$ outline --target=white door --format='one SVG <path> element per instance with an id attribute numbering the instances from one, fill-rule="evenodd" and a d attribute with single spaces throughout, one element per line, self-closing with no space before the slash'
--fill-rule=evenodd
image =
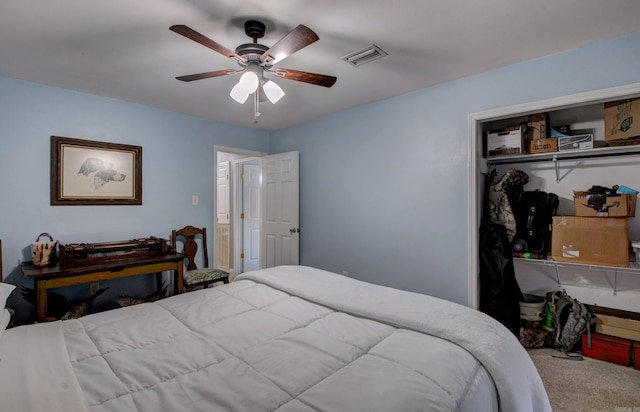
<path id="1" fill-rule="evenodd" d="M 216 212 L 215 255 L 215 267 L 220 269 L 229 271 L 231 268 L 231 253 L 230 214 L 231 210 L 230 181 L 230 162 L 221 162 L 217 164 L 217 181 Z"/>
<path id="2" fill-rule="evenodd" d="M 299 239 L 300 235 L 299 220 L 299 152 L 290 152 L 266 156 L 260 158 L 262 174 L 262 204 L 261 208 L 262 232 L 260 245 L 261 253 L 261 267 L 265 268 L 281 265 L 299 265 Z"/>
<path id="3" fill-rule="evenodd" d="M 221 162 L 217 164 L 217 175 L 216 222 L 219 224 L 230 224 L 230 186 L 229 182 L 230 162 L 226 162 Z"/>
<path id="4" fill-rule="evenodd" d="M 241 217 L 242 231 L 243 235 L 241 257 L 242 266 L 241 271 L 247 271 L 260 269 L 260 166 L 258 160 L 251 163 L 245 163 L 240 165 L 242 182 Z"/>

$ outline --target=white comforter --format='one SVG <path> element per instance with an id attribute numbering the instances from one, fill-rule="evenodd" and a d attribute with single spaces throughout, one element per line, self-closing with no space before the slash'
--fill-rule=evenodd
<path id="1" fill-rule="evenodd" d="M 5 332 L 0 345 L 0 410 L 25 411 L 90 410 L 94 412 L 119 411 L 437 411 L 492 409 L 491 404 L 472 404 L 479 399 L 491 399 L 492 385 L 487 385 L 487 369 L 496 385 L 502 411 L 549 411 L 550 406 L 541 381 L 527 353 L 511 333 L 489 317 L 460 305 L 426 296 L 373 285 L 307 267 L 287 266 L 245 273 L 229 285 L 187 293 L 153 303 L 95 314 L 77 320 L 15 328 Z M 31 335 L 30 347 L 21 347 L 21 340 Z M 33 339 L 35 329 L 44 336 Z"/>

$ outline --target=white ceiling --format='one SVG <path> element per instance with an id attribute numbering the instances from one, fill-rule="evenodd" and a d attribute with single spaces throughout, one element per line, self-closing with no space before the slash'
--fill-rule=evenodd
<path id="1" fill-rule="evenodd" d="M 0 75 L 110 97 L 245 126 L 274 130 L 300 123 L 353 107 L 384 99 L 477 73 L 640 31 L 640 0 L 548 0 L 526 1 L 500 0 L 343 0 L 304 1 L 298 0 L 241 1 L 237 0 L 2 0 L 0 7 Z M 187 83 L 176 80 L 176 76 L 239 67 L 234 61 L 169 30 L 170 25 L 185 24 L 233 51 L 238 44 L 252 42 L 244 33 L 243 24 L 246 19 L 260 19 L 267 25 L 267 33 L 259 42 L 269 47 L 300 23 L 316 31 L 320 40 L 290 56 L 275 66 L 335 76 L 339 79 L 331 89 L 283 79 L 275 80 L 287 93 L 276 105 L 263 103 L 258 124 L 254 124 L 251 98 L 242 106 L 229 98 L 229 92 L 239 77 L 232 75 Z M 390 55 L 359 67 L 349 65 L 340 58 L 375 43 Z"/>

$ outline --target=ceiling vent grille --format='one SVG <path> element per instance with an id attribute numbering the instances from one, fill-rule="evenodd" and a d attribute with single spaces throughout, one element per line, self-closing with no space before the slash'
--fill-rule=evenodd
<path id="1" fill-rule="evenodd" d="M 363 49 L 349 54 L 341 58 L 345 61 L 356 67 L 361 65 L 383 57 L 389 54 L 383 50 L 379 47 L 375 45 L 371 45 Z"/>

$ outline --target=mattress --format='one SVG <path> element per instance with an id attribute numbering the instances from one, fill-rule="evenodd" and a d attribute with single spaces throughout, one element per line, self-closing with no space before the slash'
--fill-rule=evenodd
<path id="1" fill-rule="evenodd" d="M 542 383 L 527 353 L 511 333 L 494 320 L 477 311 L 444 300 L 370 284 L 305 266 L 282 266 L 243 274 L 230 284 L 174 296 L 160 301 L 90 315 L 79 319 L 7 329 L 0 343 L 0 410 L 95 411 L 427 411 L 543 411 L 551 409 Z"/>

